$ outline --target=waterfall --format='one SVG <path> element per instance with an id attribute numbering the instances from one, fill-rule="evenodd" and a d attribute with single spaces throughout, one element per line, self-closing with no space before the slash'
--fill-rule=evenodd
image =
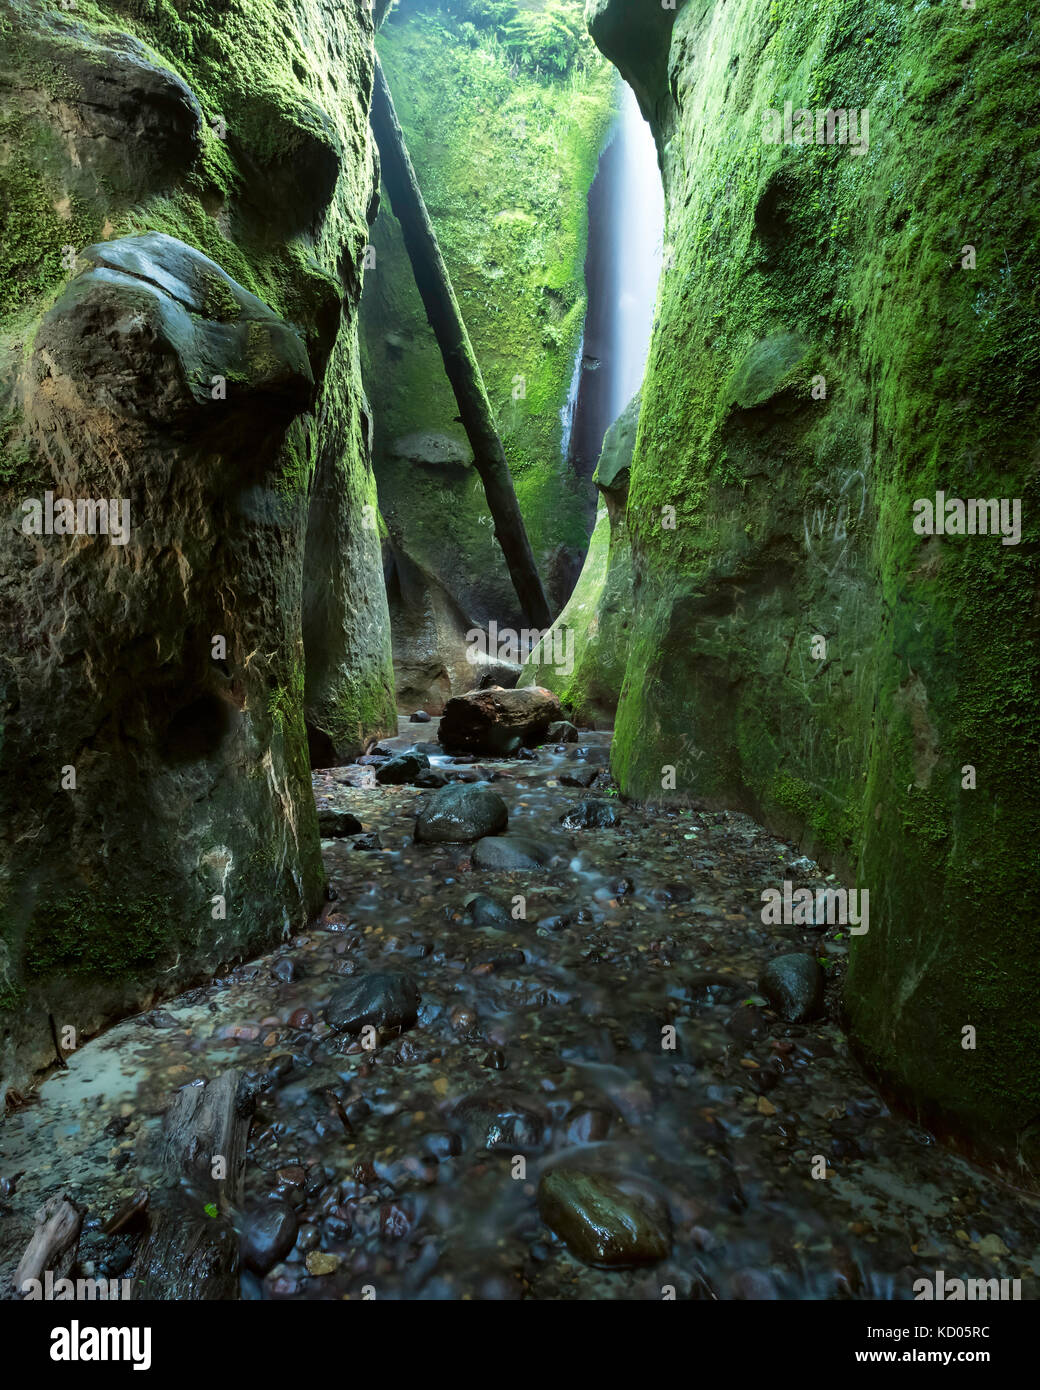
<path id="1" fill-rule="evenodd" d="M 641 384 L 651 334 L 656 292 L 663 252 L 664 200 L 654 141 L 629 85 L 622 82 L 619 110 L 589 195 L 589 241 L 585 270 L 588 299 L 582 345 L 577 358 L 567 404 L 561 412 L 563 454 L 578 477 L 592 478 L 605 431 L 624 409 Z M 595 498 L 590 494 L 591 515 L 595 514 Z"/>
<path id="2" fill-rule="evenodd" d="M 642 117 L 632 88 L 624 83 L 617 138 L 619 170 L 614 186 L 613 223 L 615 238 L 615 304 L 610 401 L 610 421 L 615 420 L 641 385 L 652 329 L 654 306 L 663 253 L 664 200 L 655 144 L 648 124 Z"/>

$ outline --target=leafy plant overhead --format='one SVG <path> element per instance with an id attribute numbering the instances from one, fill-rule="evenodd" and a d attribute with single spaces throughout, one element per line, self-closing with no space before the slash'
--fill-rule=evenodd
<path id="1" fill-rule="evenodd" d="M 539 0 L 520 6 L 507 0 L 442 0 L 439 4 L 424 0 L 406 0 L 394 11 L 402 17 L 419 12 L 434 20 L 438 17 L 449 20 L 457 38 L 473 47 L 482 45 L 502 50 L 520 67 L 547 76 L 557 76 L 585 66 L 596 53 L 584 25 L 582 0 Z"/>

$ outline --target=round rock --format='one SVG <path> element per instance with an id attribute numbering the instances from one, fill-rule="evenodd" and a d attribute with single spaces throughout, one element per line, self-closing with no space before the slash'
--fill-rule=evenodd
<path id="1" fill-rule="evenodd" d="M 495 835 L 506 828 L 508 821 L 508 809 L 503 799 L 484 783 L 450 783 L 422 800 L 415 822 L 415 840 L 430 843 L 464 843 Z"/>
<path id="2" fill-rule="evenodd" d="M 472 864 L 475 868 L 493 871 L 509 872 L 546 870 L 551 863 L 553 856 L 551 851 L 543 845 L 527 837 L 516 835 L 502 835 L 479 840 L 474 847 L 471 858 Z"/>
<path id="3" fill-rule="evenodd" d="M 819 1017 L 823 1010 L 824 990 L 824 974 L 816 958 L 802 953 L 787 953 L 773 959 L 764 969 L 759 979 L 759 988 L 783 1019 L 794 1024 Z"/>
<path id="4" fill-rule="evenodd" d="M 587 1264 L 604 1267 L 623 1267 L 653 1263 L 668 1257 L 672 1240 L 671 1223 L 667 1204 L 635 1179 L 573 1168 L 557 1168 L 544 1174 L 538 1188 L 538 1207 L 543 1220 L 577 1258 Z"/>
<path id="5" fill-rule="evenodd" d="M 241 1252 L 243 1263 L 256 1274 L 263 1276 L 292 1249 L 296 1239 L 298 1226 L 296 1215 L 287 1203 L 273 1202 L 247 1217 L 241 1241 Z"/>
<path id="6" fill-rule="evenodd" d="M 406 1028 L 415 1024 L 421 996 L 413 978 L 404 972 L 392 971 L 371 971 L 352 977 L 334 993 L 326 1010 L 326 1020 L 334 1030 L 356 1035 L 366 1026 L 373 1025 L 379 1028 Z"/>

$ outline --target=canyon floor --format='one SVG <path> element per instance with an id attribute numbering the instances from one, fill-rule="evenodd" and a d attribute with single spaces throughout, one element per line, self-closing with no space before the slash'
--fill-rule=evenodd
<path id="1" fill-rule="evenodd" d="M 280 949 L 84 1043 L 0 1129 L 0 1278 L 10 1299 L 12 1272 L 42 1201 L 62 1191 L 87 1210 L 81 1253 L 87 1273 L 133 1275 L 133 1242 L 99 1229 L 124 1200 L 155 1180 L 148 1154 L 173 1090 L 237 1067 L 256 1091 L 241 1224 L 254 1268 L 242 1273 L 242 1297 L 278 1299 L 913 1299 L 915 1280 L 1019 1278 L 1027 1299 L 1040 1272 L 1040 1204 L 952 1153 L 885 1104 L 854 1063 L 837 1020 L 848 930 L 763 925 L 760 893 L 787 880 L 813 888 L 826 882 L 817 867 L 743 815 L 640 808 L 617 799 L 607 768 L 609 732 L 581 733 L 579 743 L 539 748 L 531 761 L 452 762 L 434 751 L 437 725 L 401 722 L 393 751 L 424 742 L 437 771 L 490 778 L 509 806 L 509 832 L 538 841 L 548 862 L 539 872 L 486 872 L 472 866 L 472 846 L 412 842 L 418 787 L 366 785 L 361 765 L 314 773 L 318 809 L 352 812 L 382 848 L 354 849 L 359 834 L 323 841 L 331 898 L 320 920 Z M 407 972 L 422 995 L 415 1024 L 371 1049 L 325 1022 L 325 1006 L 347 980 L 371 971 Z M 785 1024 L 758 990 L 764 965 L 791 950 L 816 954 L 827 976 L 825 1014 L 817 1022 Z M 559 823 L 571 806 L 590 797 L 611 804 L 619 821 L 606 829 L 570 830 Z M 639 1262 L 619 1269 L 589 1263 L 589 1252 L 619 1232 Z M 479 892 L 506 909 L 497 923 L 477 923 L 466 903 Z M 510 916 L 515 897 L 525 898 L 523 920 Z"/>

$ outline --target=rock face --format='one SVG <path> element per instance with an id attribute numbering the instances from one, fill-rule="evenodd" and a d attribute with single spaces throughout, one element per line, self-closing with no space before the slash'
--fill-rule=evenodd
<path id="1" fill-rule="evenodd" d="M 489 787 L 479 784 L 448 784 L 425 799 L 416 817 L 415 840 L 434 843 L 460 843 L 472 841 L 504 830 L 508 822 L 508 808 L 502 798 Z"/>
<path id="2" fill-rule="evenodd" d="M 561 709 L 555 694 L 542 688 L 532 686 L 514 690 L 493 689 L 471 692 L 448 702 L 438 732 L 440 744 L 449 751 L 491 754 L 505 756 L 544 740 L 548 727 L 560 719 Z"/>
<path id="3" fill-rule="evenodd" d="M 301 927 L 321 902 L 324 880 L 309 772 L 308 734 L 329 762 L 394 724 L 389 643 L 355 319 L 375 179 L 365 117 L 373 56 L 369 6 L 348 4 L 315 25 L 306 0 L 289 3 L 276 34 L 261 0 L 235 6 L 235 64 L 213 64 L 225 19 L 195 16 L 189 29 L 141 12 L 132 37 L 95 6 L 87 19 L 20 3 L 3 8 L 1 209 L 18 209 L 19 235 L 0 235 L 0 666 L 0 1086 L 19 1085 L 53 1057 L 47 1014 L 86 1037 L 106 1022 Z M 327 78 L 348 68 L 355 77 L 337 96 Z"/>
<path id="4" fill-rule="evenodd" d="M 465 14 L 441 7 L 435 36 L 415 9 L 399 6 L 382 27 L 379 50 L 420 184 L 426 190 L 442 248 L 501 432 L 540 572 L 554 605 L 563 604 L 574 584 L 588 536 L 587 486 L 561 454 L 561 425 L 581 344 L 585 305 L 586 201 L 613 111 L 613 73 L 587 39 L 545 63 L 522 43 L 523 10 L 506 33 L 491 7 L 470 7 Z M 398 224 L 385 202 L 372 230 L 377 269 L 366 277 L 363 317 L 366 376 L 377 422 L 375 453 L 399 702 L 440 713 L 449 698 L 479 686 L 484 674 L 507 686 L 500 661 L 519 662 L 497 651 L 474 653 L 466 635 L 496 623 L 519 633 L 528 627 L 518 608 L 457 408 L 407 260 Z M 475 671 L 466 654 L 482 656 Z"/>
<path id="5" fill-rule="evenodd" d="M 1035 928 L 1000 919 L 978 934 L 983 904 L 1035 897 L 1040 768 L 1035 755 L 1040 659 L 1036 618 L 1038 483 L 1034 466 L 1037 344 L 1004 247 L 1035 247 L 1040 214 L 1012 170 L 1024 169 L 1037 96 L 1014 70 L 1015 6 L 996 5 L 987 24 L 961 29 L 954 47 L 940 6 L 890 8 L 878 0 L 821 7 L 685 4 L 650 21 L 638 0 L 591 0 L 591 32 L 636 88 L 662 154 L 670 262 L 662 279 L 625 512 L 633 562 L 632 625 L 611 765 L 625 795 L 660 798 L 663 764 L 676 767 L 672 800 L 743 808 L 844 871 L 871 894 L 869 933 L 851 938 L 846 1003 L 854 1040 L 864 1060 L 925 1114 L 1036 1168 L 1040 966 Z M 926 533 L 916 502 L 963 499 L 1020 499 L 1023 536 Z M 803 62 L 813 53 L 813 90 L 859 119 L 817 144 L 784 143 L 783 103 L 809 104 Z M 897 99 L 877 58 L 878 40 L 907 79 Z M 986 206 L 986 231 L 961 234 L 961 208 Z M 957 131 L 972 110 L 972 137 L 935 146 L 935 130 Z M 960 1046 L 966 1021 L 989 1020 L 973 1052 Z M 1009 174 L 995 187 L 989 172 L 996 157 Z"/>
<path id="6" fill-rule="evenodd" d="M 624 675 L 632 620 L 632 572 L 626 508 L 630 469 L 639 417 L 640 399 L 638 394 L 607 432 L 593 479 L 600 491 L 602 502 L 581 573 L 570 599 L 545 638 L 532 650 L 521 671 L 518 685 L 538 684 L 556 692 L 564 705 L 580 718 L 614 720 Z"/>

